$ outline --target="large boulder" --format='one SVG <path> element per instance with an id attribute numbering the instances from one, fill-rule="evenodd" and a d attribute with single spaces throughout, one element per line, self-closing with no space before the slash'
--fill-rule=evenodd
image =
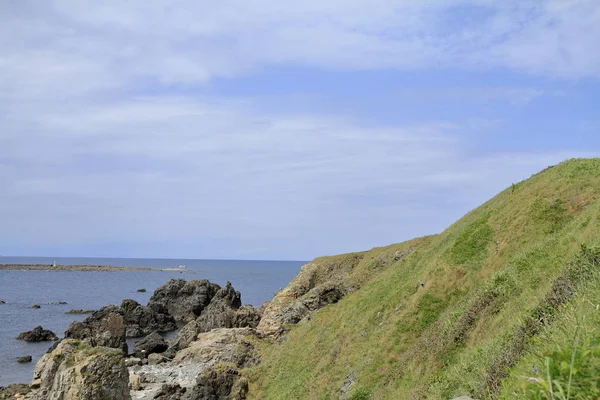
<path id="1" fill-rule="evenodd" d="M 256 357 L 252 340 L 255 336 L 254 330 L 249 328 L 232 328 L 230 329 L 222 328 L 199 334 L 197 340 L 192 343 L 189 347 L 178 352 L 173 361 L 177 363 L 195 362 L 196 363 L 228 363 L 240 368 L 254 364 L 256 361 Z"/>
<path id="2" fill-rule="evenodd" d="M 246 399 L 248 390 L 248 383 L 246 379 L 242 378 L 238 370 L 225 365 L 216 365 L 208 368 L 198 377 L 196 386 L 182 399 L 197 400 L 242 400 Z"/>
<path id="3" fill-rule="evenodd" d="M 126 337 L 140 337 L 148 335 L 153 332 L 166 332 L 176 330 L 177 326 L 175 319 L 171 316 L 167 314 L 157 312 L 152 308 L 143 306 L 131 299 L 122 300 L 120 307 L 127 326 Z"/>
<path id="4" fill-rule="evenodd" d="M 158 313 L 170 315 L 174 317 L 176 321 L 186 323 L 193 320 L 198 317 L 201 313 L 210 303 L 212 299 L 219 290 L 220 286 L 205 280 L 186 281 L 181 279 L 171 279 L 164 285 L 158 288 L 153 294 L 149 301 L 148 306 Z"/>
<path id="5" fill-rule="evenodd" d="M 168 345 L 162 336 L 155 332 L 138 341 L 134 344 L 133 355 L 134 357 L 143 358 L 147 358 L 150 354 L 159 353 L 163 353 L 168 347 Z"/>
<path id="6" fill-rule="evenodd" d="M 256 328 L 260 320 L 260 310 L 250 306 L 241 306 L 241 296 L 239 291 L 237 291 L 232 287 L 230 282 L 227 282 L 226 286 L 220 289 L 212 299 L 209 305 L 205 307 L 199 317 L 195 320 L 188 323 L 179 331 L 177 336 L 172 342 L 172 346 L 177 350 L 183 349 L 189 346 L 195 340 L 199 333 L 208 332 L 214 329 L 221 328 Z"/>
<path id="7" fill-rule="evenodd" d="M 128 387 L 129 381 L 129 374 L 120 351 L 104 347 L 90 347 L 83 342 L 77 340 L 65 339 L 50 353 L 43 356 L 36 366 L 31 386 L 34 390 L 32 400 L 130 400 L 131 398 Z"/>
<path id="8" fill-rule="evenodd" d="M 65 338 L 75 339 L 84 341 L 91 346 L 100 346 L 120 349 L 126 355 L 128 349 L 126 339 L 126 326 L 125 321 L 117 306 L 107 306 L 95 312 L 83 321 L 76 321 L 71 324 L 65 333 Z"/>
<path id="9" fill-rule="evenodd" d="M 59 339 L 52 331 L 44 329 L 40 326 L 37 326 L 31 331 L 22 332 L 17 336 L 16 340 L 22 340 L 28 342 L 56 341 Z"/>

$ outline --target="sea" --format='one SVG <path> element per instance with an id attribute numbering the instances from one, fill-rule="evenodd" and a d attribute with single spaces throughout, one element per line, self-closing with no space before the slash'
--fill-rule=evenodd
<path id="1" fill-rule="evenodd" d="M 172 278 L 189 280 L 207 279 L 222 286 L 229 280 L 235 289 L 241 291 L 243 303 L 258 306 L 272 298 L 275 292 L 284 287 L 297 275 L 304 261 L 209 260 L 197 259 L 135 259 L 113 258 L 58 258 L 36 257 L 0 257 L 0 264 L 24 264 L 91 265 L 135 267 L 162 269 L 176 269 L 182 265 L 187 267 L 183 270 L 170 270 L 98 272 L 8 270 L 0 270 L 0 299 L 7 303 L 0 305 L 0 387 L 13 383 L 28 383 L 31 379 L 35 364 L 54 342 L 28 343 L 14 339 L 21 332 L 31 330 L 38 325 L 51 330 L 61 337 L 71 322 L 85 319 L 87 315 L 71 315 L 65 313 L 72 309 L 98 309 L 109 304 L 120 304 L 123 299 L 133 299 L 141 304 L 146 305 L 154 290 Z M 16 363 L 16 357 L 31 355 L 34 362 L 26 364 Z M 27 308 L 35 304 L 40 305 L 39 309 Z M 138 289 L 146 289 L 145 293 L 138 292 Z M 68 304 L 52 304 L 66 301 Z"/>

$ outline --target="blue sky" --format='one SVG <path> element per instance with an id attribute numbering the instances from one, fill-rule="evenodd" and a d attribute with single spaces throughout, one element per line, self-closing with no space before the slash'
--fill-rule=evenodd
<path id="1" fill-rule="evenodd" d="M 0 222 L 0 255 L 170 257 L 268 259 L 309 259 L 321 255 L 360 250 L 438 232 L 499 191 L 545 167 L 571 157 L 587 157 L 600 155 L 600 2 L 593 0 L 488 1 L 484 0 L 309 0 L 291 3 L 271 0 L 243 1 L 30 1 L 0 2 Z"/>

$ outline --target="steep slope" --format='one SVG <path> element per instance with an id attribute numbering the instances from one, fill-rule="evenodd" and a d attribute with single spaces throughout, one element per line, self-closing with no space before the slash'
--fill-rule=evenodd
<path id="1" fill-rule="evenodd" d="M 268 305 L 266 314 L 275 328 L 264 333 L 281 332 L 282 325 L 289 331 L 279 339 L 261 342 L 262 364 L 244 372 L 250 380 L 250 399 L 449 399 L 463 394 L 480 399 L 507 398 L 525 398 L 525 390 L 533 396 L 549 381 L 539 354 L 550 354 L 557 345 L 571 355 L 574 343 L 593 345 L 598 337 L 596 308 L 600 301 L 598 271 L 600 236 L 600 159 L 574 159 L 547 169 L 507 189 L 454 224 L 441 234 L 368 252 L 317 259 L 302 270 L 299 276 Z M 297 322 L 298 318 L 286 322 L 281 315 L 318 286 L 332 282 L 343 288 L 343 296 Z M 588 315 L 587 319 L 569 325 L 574 315 Z M 593 371 L 593 362 L 585 368 Z M 575 343 L 573 333 L 580 335 Z"/>

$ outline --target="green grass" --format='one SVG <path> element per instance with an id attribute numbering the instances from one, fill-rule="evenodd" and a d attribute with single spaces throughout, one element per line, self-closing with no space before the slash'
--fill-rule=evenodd
<path id="1" fill-rule="evenodd" d="M 298 277 L 292 284 L 307 285 L 334 277 L 341 279 L 350 289 L 343 299 L 314 313 L 311 320 L 292 327 L 282 340 L 259 343 L 262 364 L 245 372 L 250 379 L 250 399 L 337 399 L 347 377 L 352 374 L 356 378 L 355 391 L 348 394 L 348 400 L 365 388 L 370 399 L 448 399 L 466 394 L 482 400 L 499 398 L 564 399 L 555 393 L 572 387 L 568 398 L 577 399 L 575 392 L 592 393 L 592 374 L 600 375 L 595 355 L 599 322 L 587 300 L 600 304 L 600 284 L 582 268 L 585 252 L 600 245 L 600 160 L 569 160 L 512 186 L 462 218 L 439 235 L 359 253 L 317 259 L 311 283 Z M 535 384 L 524 385 L 523 379 L 535 364 L 540 373 Z M 589 316 L 568 326 L 567 321 L 582 313 Z M 400 260 L 395 256 L 410 249 Z M 553 395 L 544 387 L 556 389 Z"/>

